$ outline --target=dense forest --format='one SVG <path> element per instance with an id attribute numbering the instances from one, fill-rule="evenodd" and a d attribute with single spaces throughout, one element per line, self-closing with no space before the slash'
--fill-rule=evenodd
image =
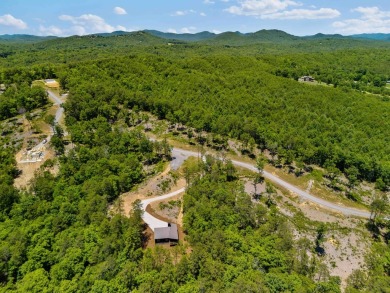
<path id="1" fill-rule="evenodd" d="M 2 87 L 0 98 L 0 121 L 31 111 L 48 104 L 45 89 L 33 85 L 34 79 L 57 78 L 63 91 L 70 92 L 65 106 L 67 130 L 74 148 L 58 153 L 59 172 L 55 174 L 49 171 L 53 163 L 52 159 L 43 164 L 26 190 L 18 190 L 12 185 L 19 174 L 14 157 L 17 148 L 5 141 L 13 134 L 2 130 L 0 158 L 0 292 L 238 292 L 340 292 L 340 278 L 330 276 L 314 248 L 320 244 L 322 226 L 318 225 L 317 242 L 306 239 L 293 240 L 294 224 L 280 213 L 272 200 L 254 202 L 244 189 L 231 163 L 209 158 L 192 169 L 191 180 L 184 197 L 184 227 L 188 246 L 179 245 L 170 250 L 159 247 L 145 250 L 145 227 L 141 219 L 142 211 L 136 201 L 130 216 L 112 212 L 112 206 L 121 209 L 118 197 L 160 170 L 160 165 L 169 158 L 169 145 L 149 140 L 142 131 L 124 126 L 133 126 L 133 112 L 141 110 L 151 112 L 159 118 L 191 126 L 195 129 L 255 143 L 260 150 L 266 150 L 280 161 L 297 161 L 344 173 L 350 182 L 361 180 L 379 183 L 380 189 L 387 191 L 390 184 L 390 117 L 389 90 L 385 84 L 390 78 L 387 65 L 390 57 L 389 43 L 326 38 L 303 40 L 291 39 L 261 42 L 254 34 L 248 42 L 240 36 L 229 44 L 229 33 L 213 40 L 187 43 L 181 40 L 172 43 L 142 31 L 128 35 L 75 37 L 20 44 L 0 44 L 0 83 Z M 347 292 L 385 292 L 390 286 L 389 232 L 382 243 L 379 238 L 366 257 L 367 269 L 355 272 L 348 280 Z M 311 75 L 323 84 L 309 84 L 296 81 L 302 75 Z M 387 231 L 388 223 L 379 219 L 377 228 Z M 59 144 L 63 147 L 62 137 L 58 135 Z"/>
<path id="2" fill-rule="evenodd" d="M 241 56 L 233 58 L 223 55 L 199 58 L 190 56 L 184 60 L 177 60 L 149 55 L 138 55 L 76 65 L 68 71 L 59 74 L 59 80 L 64 88 L 70 89 L 71 94 L 66 109 L 78 119 L 88 120 L 100 115 L 108 119 L 116 119 L 121 111 L 119 105 L 130 107 L 136 105 L 145 111 L 150 111 L 159 117 L 190 125 L 198 129 L 238 138 L 248 135 L 262 148 L 278 153 L 281 158 L 288 156 L 305 163 L 337 168 L 348 175 L 352 173 L 360 179 L 374 182 L 380 179 L 388 186 L 390 182 L 389 116 L 390 105 L 387 99 L 383 99 L 347 88 L 339 88 L 301 84 L 293 80 L 277 77 L 267 72 L 270 65 L 259 58 Z M 80 111 L 81 104 L 86 107 Z"/>
<path id="3" fill-rule="evenodd" d="M 143 228 L 139 210 L 135 209 L 130 218 L 117 214 L 109 216 L 106 211 L 121 192 L 129 190 L 146 176 L 142 166 L 145 160 L 157 163 L 161 158 L 160 154 L 155 152 L 156 143 L 150 142 L 142 133 L 134 132 L 121 133 L 112 129 L 105 119 L 98 118 L 87 122 L 80 122 L 79 127 L 85 127 L 94 131 L 95 135 L 87 144 L 81 144 L 67 155 L 62 157 L 59 175 L 54 177 L 47 169 L 50 163 L 44 164 L 34 179 L 28 192 L 19 193 L 11 186 L 14 169 L 11 162 L 2 161 L 2 169 L 1 210 L 2 214 L 0 244 L 1 257 L 0 272 L 1 292 L 101 292 L 102 288 L 109 287 L 116 292 L 126 292 L 137 285 L 128 279 L 130 274 L 136 273 L 137 265 L 142 259 Z"/>
<path id="4" fill-rule="evenodd" d="M 48 103 L 45 90 L 39 86 L 34 86 L 30 87 L 28 84 L 24 83 L 20 85 L 15 83 L 14 83 L 5 90 L 1 97 L 0 102 L 0 120 L 16 116 L 17 114 L 21 114 L 43 106 Z"/>

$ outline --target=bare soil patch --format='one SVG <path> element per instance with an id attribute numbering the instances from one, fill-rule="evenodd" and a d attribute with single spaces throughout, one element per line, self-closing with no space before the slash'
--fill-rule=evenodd
<path id="1" fill-rule="evenodd" d="M 183 224 L 178 222 L 179 218 L 179 215 L 182 209 L 182 195 L 178 195 L 168 199 L 154 202 L 149 205 L 154 212 L 158 215 L 164 218 L 169 222 L 170 222 L 176 223 L 181 225 Z"/>
<path id="2" fill-rule="evenodd" d="M 339 276 L 342 282 L 342 288 L 346 288 L 346 280 L 348 277 L 354 270 L 363 268 L 365 264 L 364 257 L 365 253 L 369 250 L 370 244 L 365 236 L 357 234 L 354 230 L 346 234 L 336 233 L 329 236 L 327 240 L 323 245 L 326 253 L 325 258 L 330 274 L 334 276 Z"/>
<path id="3" fill-rule="evenodd" d="M 317 205 L 307 201 L 303 201 L 298 197 L 285 190 L 278 189 L 276 195 L 272 198 L 277 202 L 278 210 L 291 220 L 298 211 L 302 212 L 304 216 L 312 221 L 337 225 L 337 229 L 326 232 L 326 240 L 322 245 L 326 254 L 320 257 L 327 267 L 331 276 L 340 276 L 342 288 L 346 288 L 346 281 L 348 277 L 354 270 L 364 268 L 365 265 L 364 256 L 371 246 L 370 237 L 366 231 L 360 227 L 365 223 L 361 219 L 350 217 L 324 209 Z M 317 231 L 313 230 L 303 231 L 294 229 L 294 238 L 297 240 L 305 237 L 311 240 L 314 246 Z M 254 194 L 255 189 L 251 178 L 243 178 L 245 192 L 251 195 Z M 258 195 L 265 191 L 265 183 L 256 185 L 256 191 Z"/>
<path id="4" fill-rule="evenodd" d="M 52 150 L 46 150 L 45 153 L 45 160 L 37 162 L 25 163 L 20 163 L 21 158 L 24 150 L 20 150 L 16 155 L 17 164 L 17 168 L 21 171 L 21 173 L 14 181 L 14 186 L 19 189 L 27 188 L 29 185 L 31 180 L 34 176 L 36 171 L 42 166 L 47 159 L 51 159 L 55 157 L 54 151 Z M 55 175 L 58 171 L 58 166 L 54 166 L 52 171 Z"/>
<path id="5" fill-rule="evenodd" d="M 257 183 L 255 186 L 253 183 L 253 179 L 248 178 L 244 178 L 243 180 L 244 184 L 244 189 L 246 193 L 250 195 L 254 195 L 255 191 L 258 194 L 260 194 L 265 192 L 265 183 Z"/>
<path id="6" fill-rule="evenodd" d="M 23 134 L 21 134 L 22 139 L 23 137 L 22 148 L 15 156 L 17 167 L 22 173 L 14 180 L 14 186 L 19 189 L 26 188 L 28 187 L 31 180 L 34 176 L 36 171 L 43 165 L 46 160 L 51 159 L 55 157 L 55 153 L 49 146 L 49 141 L 45 144 L 41 143 L 44 138 L 50 135 L 51 127 L 41 121 L 35 122 L 34 123 L 38 124 L 41 131 L 40 133 L 33 133 L 32 131 L 31 122 L 24 118 L 23 119 Z M 48 111 L 51 112 L 55 110 L 51 109 Z M 53 172 L 58 172 L 57 171 L 53 169 Z M 33 149 L 28 151 L 31 147 Z"/>
<path id="7" fill-rule="evenodd" d="M 123 211 L 125 215 L 129 215 L 132 208 L 132 204 L 138 199 L 142 200 L 149 197 L 156 196 L 175 191 L 185 186 L 185 179 L 179 179 L 175 182 L 172 177 L 170 173 L 170 167 L 169 165 L 162 173 L 152 177 L 148 180 L 140 185 L 137 190 L 125 193 L 120 196 L 120 200 L 122 200 L 122 205 Z M 168 182 L 168 184 L 164 183 Z M 161 187 L 164 186 L 164 188 Z"/>

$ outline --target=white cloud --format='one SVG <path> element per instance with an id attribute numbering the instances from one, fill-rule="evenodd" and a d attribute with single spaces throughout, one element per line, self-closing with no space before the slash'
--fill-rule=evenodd
<path id="1" fill-rule="evenodd" d="M 42 25 L 39 26 L 39 31 L 41 34 L 42 35 L 59 36 L 62 36 L 64 32 L 63 31 L 63 30 L 55 26 L 52 26 L 46 27 Z"/>
<path id="2" fill-rule="evenodd" d="M 347 34 L 372 33 L 390 33 L 390 11 L 383 11 L 376 7 L 358 7 L 352 10 L 352 12 L 356 12 L 361 14 L 360 18 L 348 19 L 340 21 L 335 22 L 331 25 L 340 33 Z"/>
<path id="3" fill-rule="evenodd" d="M 119 25 L 116 27 L 117 30 L 122 31 L 126 31 L 127 30 L 126 27 Z"/>
<path id="4" fill-rule="evenodd" d="M 6 15 L 0 16 L 0 25 L 3 25 L 13 27 L 17 29 L 25 29 L 27 28 L 27 24 L 23 21 L 24 20 L 18 19 L 9 14 L 4 14 Z"/>
<path id="5" fill-rule="evenodd" d="M 192 10 L 189 10 L 177 11 L 170 15 L 173 16 L 184 16 L 190 14 L 196 13 L 196 11 L 191 9 Z"/>
<path id="6" fill-rule="evenodd" d="M 203 3 L 206 4 L 215 4 L 215 1 L 209 0 L 204 0 Z"/>
<path id="7" fill-rule="evenodd" d="M 377 7 L 358 7 L 354 9 L 353 8 L 352 12 L 358 12 L 362 14 L 362 18 L 364 19 L 381 18 L 390 18 L 390 11 L 382 11 Z"/>
<path id="8" fill-rule="evenodd" d="M 92 31 L 97 32 L 111 32 L 116 29 L 112 26 L 106 23 L 104 19 L 96 15 L 90 14 L 85 14 L 78 17 L 71 16 L 67 15 L 60 15 L 59 19 L 64 21 L 68 21 L 75 25 L 81 26 Z"/>
<path id="9" fill-rule="evenodd" d="M 239 6 L 234 5 L 224 10 L 232 14 L 257 17 L 263 19 L 288 19 L 292 20 L 307 19 L 325 19 L 334 18 L 340 16 L 341 14 L 338 10 L 330 8 L 308 9 L 290 9 L 293 7 L 302 6 L 302 3 L 290 0 L 238 0 Z"/>
<path id="10" fill-rule="evenodd" d="M 207 16 L 204 12 L 201 12 L 199 15 L 204 17 Z"/>
<path id="11" fill-rule="evenodd" d="M 265 14 L 270 14 L 279 12 L 284 10 L 291 6 L 298 6 L 302 4 L 289 0 L 239 0 L 239 6 L 232 6 L 224 10 L 232 14 L 250 16 L 261 16 Z"/>
<path id="12" fill-rule="evenodd" d="M 223 32 L 220 31 L 215 29 L 214 28 L 211 32 L 215 34 L 219 34 Z"/>
<path id="13" fill-rule="evenodd" d="M 171 15 L 174 16 L 183 16 L 187 14 L 187 12 L 185 11 L 176 11 L 176 12 Z"/>
<path id="14" fill-rule="evenodd" d="M 84 35 L 88 34 L 87 30 L 82 26 L 77 25 L 70 28 L 72 29 L 67 31 L 70 32 L 67 34 L 76 35 Z"/>
<path id="15" fill-rule="evenodd" d="M 183 33 L 191 33 L 189 34 L 195 33 L 196 29 L 196 27 L 192 26 L 188 27 L 185 27 L 181 28 L 180 32 Z"/>
<path id="16" fill-rule="evenodd" d="M 326 19 L 335 18 L 341 15 L 341 13 L 337 10 L 329 8 L 321 8 L 317 10 L 299 9 L 288 10 L 276 13 L 269 14 L 263 15 L 260 17 L 263 19 L 289 19 L 293 20 L 308 19 Z"/>
<path id="17" fill-rule="evenodd" d="M 82 35 L 86 34 L 95 33 L 111 32 L 117 30 L 127 30 L 122 26 L 113 26 L 107 23 L 106 23 L 104 19 L 96 15 L 90 14 L 86 14 L 76 17 L 77 16 L 63 15 L 59 16 L 60 20 L 69 22 L 74 25 L 69 29 L 63 32 L 69 34 L 75 34 Z"/>
<path id="18" fill-rule="evenodd" d="M 221 2 L 225 2 L 226 3 L 230 1 L 228 0 L 220 0 Z"/>
<path id="19" fill-rule="evenodd" d="M 167 32 L 170 33 L 176 33 L 174 34 L 181 33 L 188 33 L 190 34 L 195 33 L 197 28 L 193 26 L 188 26 L 190 27 L 184 27 L 179 30 L 177 30 L 173 28 L 171 28 L 167 29 Z"/>
<path id="20" fill-rule="evenodd" d="M 126 15 L 127 13 L 125 9 L 121 7 L 115 7 L 114 9 L 114 13 L 120 15 Z"/>

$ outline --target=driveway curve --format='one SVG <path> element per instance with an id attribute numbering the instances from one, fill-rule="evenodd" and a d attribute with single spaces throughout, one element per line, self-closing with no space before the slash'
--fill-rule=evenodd
<path id="1" fill-rule="evenodd" d="M 52 92 L 53 91 L 48 90 L 47 93 L 48 93 L 48 97 L 54 102 L 54 105 L 59 105 L 59 106 L 55 114 L 55 123 L 59 123 L 60 120 L 64 113 L 64 108 L 60 105 L 63 104 L 63 101 Z"/>
<path id="2" fill-rule="evenodd" d="M 185 191 L 184 187 L 178 190 L 164 195 L 146 199 L 145 200 L 141 200 L 142 208 L 144 211 L 142 218 L 147 225 L 154 231 L 155 228 L 166 227 L 167 227 L 167 222 L 158 219 L 146 211 L 146 207 L 153 202 L 170 198 L 171 197 L 175 196 Z"/>

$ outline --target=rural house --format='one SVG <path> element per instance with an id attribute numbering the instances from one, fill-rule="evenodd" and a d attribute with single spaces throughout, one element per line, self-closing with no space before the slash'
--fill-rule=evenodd
<path id="1" fill-rule="evenodd" d="M 163 227 L 155 228 L 154 231 L 154 235 L 155 243 L 170 243 L 171 245 L 175 245 L 178 241 L 179 240 L 178 233 L 177 225 L 173 223 L 167 223 L 167 227 Z"/>
<path id="2" fill-rule="evenodd" d="M 313 82 L 314 80 L 315 79 L 311 76 L 305 76 L 301 77 L 301 80 L 305 82 Z"/>

